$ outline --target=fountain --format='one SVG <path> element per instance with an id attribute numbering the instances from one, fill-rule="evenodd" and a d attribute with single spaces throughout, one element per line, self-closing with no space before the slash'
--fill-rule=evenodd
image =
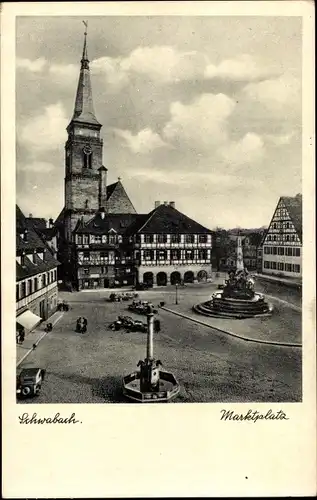
<path id="1" fill-rule="evenodd" d="M 147 316 L 148 331 L 147 334 L 147 345 L 146 358 L 139 361 L 137 365 L 141 369 L 123 377 L 123 394 L 131 400 L 143 403 L 150 402 L 167 402 L 176 396 L 179 392 L 180 388 L 179 384 L 173 374 L 159 367 L 163 365 L 160 360 L 155 360 L 153 353 L 153 330 L 154 314 L 150 312 Z"/>
<path id="2" fill-rule="evenodd" d="M 241 236 L 237 237 L 237 250 L 236 269 L 228 273 L 228 277 L 221 289 L 213 293 L 210 300 L 204 303 L 194 306 L 194 310 L 199 313 L 207 316 L 238 319 L 267 315 L 271 314 L 273 308 L 272 304 L 266 302 L 263 294 L 254 291 L 254 281 L 244 266 L 243 257 Z"/>

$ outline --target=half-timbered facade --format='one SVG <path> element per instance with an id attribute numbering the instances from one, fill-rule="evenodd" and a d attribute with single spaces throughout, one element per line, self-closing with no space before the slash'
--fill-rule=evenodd
<path id="1" fill-rule="evenodd" d="M 41 231 L 36 224 L 32 225 L 17 206 L 16 209 L 16 318 L 17 324 L 23 327 L 27 330 L 31 330 L 39 322 L 46 319 L 56 311 L 58 293 L 57 286 L 57 268 L 59 264 L 54 255 L 54 251 L 41 236 Z"/>
<path id="2" fill-rule="evenodd" d="M 294 197 L 281 197 L 278 203 L 263 241 L 262 264 L 262 272 L 264 273 L 281 276 L 301 278 L 302 274 L 302 195 L 299 194 Z"/>
<path id="3" fill-rule="evenodd" d="M 88 288 L 103 288 L 140 283 L 162 286 L 184 282 L 207 281 L 211 279 L 211 262 L 212 232 L 180 212 L 176 210 L 174 202 L 161 204 L 156 203 L 156 208 L 148 214 L 106 214 L 103 208 L 88 222 L 80 221 L 74 232 L 74 242 L 77 272 L 77 285 L 79 289 Z"/>

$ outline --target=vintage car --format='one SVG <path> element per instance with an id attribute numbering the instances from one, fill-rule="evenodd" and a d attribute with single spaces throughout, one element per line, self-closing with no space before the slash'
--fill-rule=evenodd
<path id="1" fill-rule="evenodd" d="M 144 323 L 138 320 L 133 320 L 131 317 L 127 316 L 119 316 L 117 320 L 110 324 L 110 329 L 114 331 L 117 331 L 121 329 L 125 329 L 127 332 L 134 331 L 147 332 L 147 324 Z"/>
<path id="2" fill-rule="evenodd" d="M 45 375 L 45 370 L 40 368 L 24 368 L 17 377 L 17 381 L 16 392 L 19 397 L 30 397 L 38 395 L 40 391 Z"/>
<path id="3" fill-rule="evenodd" d="M 145 315 L 151 312 L 155 314 L 158 312 L 154 307 L 152 303 L 147 301 L 142 301 L 144 302 L 134 300 L 128 307 L 129 310 L 139 314 L 143 314 Z"/>
<path id="4" fill-rule="evenodd" d="M 127 293 L 122 292 L 120 293 L 111 293 L 108 300 L 111 302 L 130 301 L 128 300 L 134 299 L 138 297 L 138 294 L 134 292 L 125 292 Z"/>

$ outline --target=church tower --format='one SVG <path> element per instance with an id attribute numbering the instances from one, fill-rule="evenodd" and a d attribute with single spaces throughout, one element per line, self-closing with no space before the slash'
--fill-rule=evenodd
<path id="1" fill-rule="evenodd" d="M 82 58 L 73 116 L 67 128 L 68 139 L 65 145 L 65 206 L 64 219 L 66 240 L 70 242 L 75 227 L 78 219 L 89 220 L 102 205 L 106 210 L 107 170 L 102 164 L 102 157 L 103 141 L 100 136 L 101 125 L 96 118 L 93 103 L 89 64 L 87 49 L 87 33 L 85 31 Z"/>

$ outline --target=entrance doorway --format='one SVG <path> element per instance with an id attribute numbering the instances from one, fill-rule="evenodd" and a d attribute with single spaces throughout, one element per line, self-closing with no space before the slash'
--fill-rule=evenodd
<path id="1" fill-rule="evenodd" d="M 161 272 L 157 274 L 157 285 L 160 286 L 166 286 L 167 284 L 167 276 L 165 272 Z"/>

